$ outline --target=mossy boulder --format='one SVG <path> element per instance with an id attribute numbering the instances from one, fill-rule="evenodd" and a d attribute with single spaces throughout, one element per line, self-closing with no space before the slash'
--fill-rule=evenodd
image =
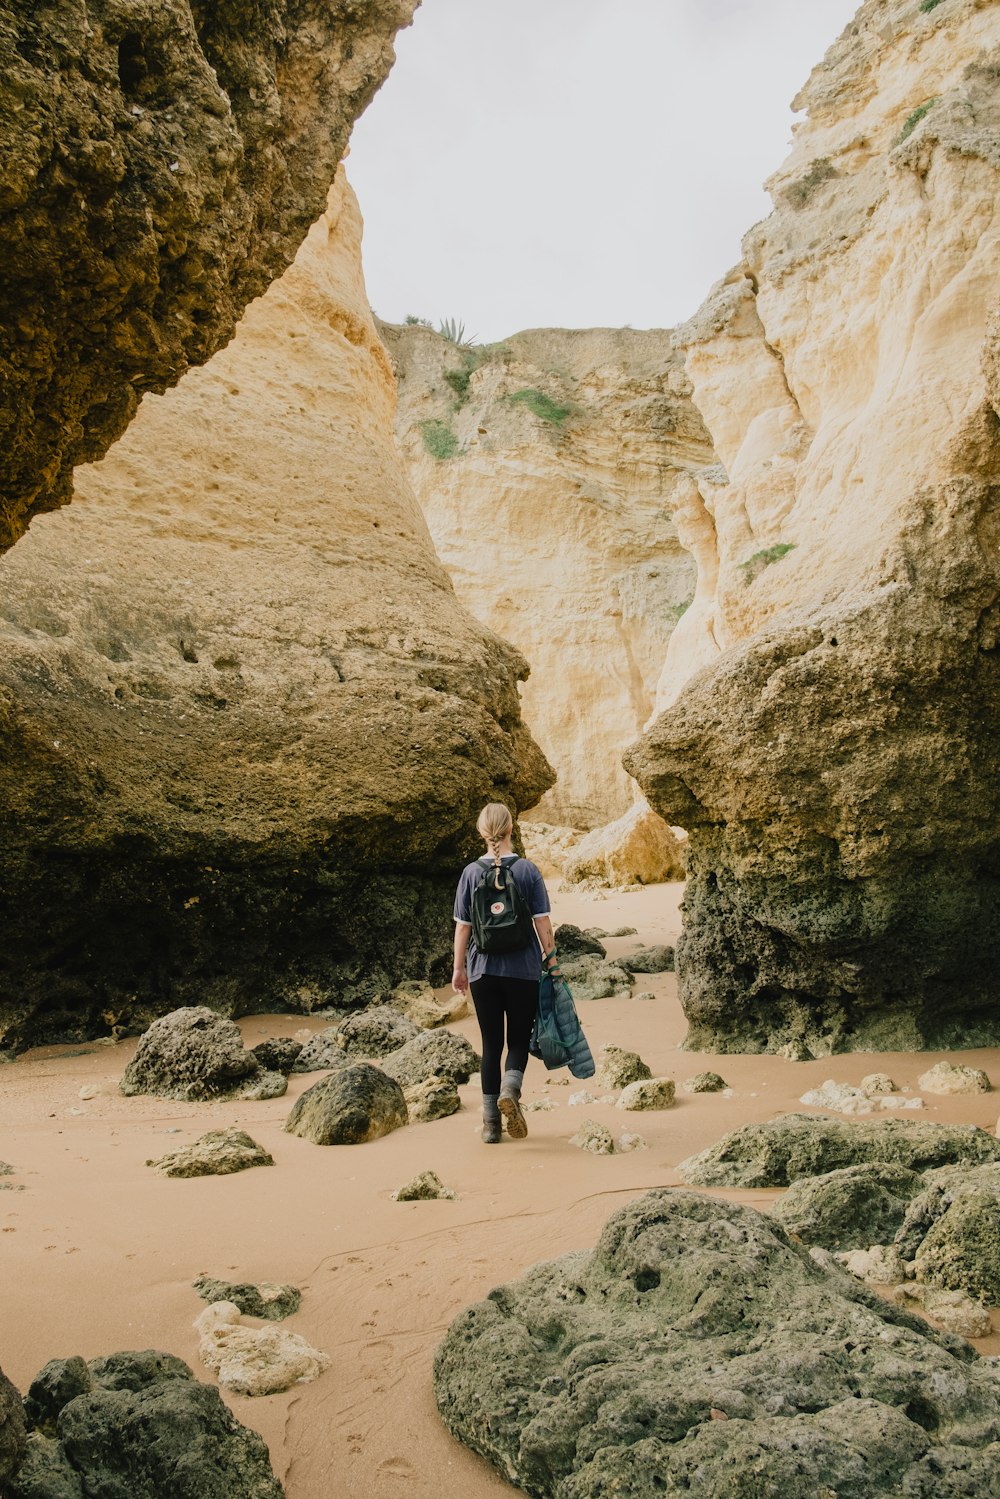
<path id="1" fill-rule="evenodd" d="M 873 1163 L 853 1166 L 816 1177 L 802 1177 L 793 1182 L 785 1195 L 774 1204 L 769 1212 L 785 1229 L 809 1245 L 819 1245 L 831 1251 L 866 1249 L 873 1245 L 889 1243 L 901 1227 L 909 1204 L 925 1187 L 922 1174 L 901 1166 Z"/>

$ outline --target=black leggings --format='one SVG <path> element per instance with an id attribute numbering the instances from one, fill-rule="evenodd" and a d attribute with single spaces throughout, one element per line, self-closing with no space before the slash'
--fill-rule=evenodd
<path id="1" fill-rule="evenodd" d="M 506 1069 L 524 1072 L 528 1058 L 528 1044 L 537 1006 L 538 981 L 485 974 L 469 984 L 482 1036 L 483 1052 L 480 1074 L 483 1095 L 498 1095 L 501 1084 L 501 1058 L 504 1044 L 505 1022 L 507 1046 Z"/>

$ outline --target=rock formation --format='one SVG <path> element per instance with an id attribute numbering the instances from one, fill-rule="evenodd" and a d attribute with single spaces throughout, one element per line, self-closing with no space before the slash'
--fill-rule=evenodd
<path id="1" fill-rule="evenodd" d="M 725 472 L 688 493 L 702 530 L 698 591 L 684 627 L 710 632 L 722 653 L 689 681 L 677 631 L 660 688 L 665 712 L 625 760 L 656 810 L 690 832 L 685 934 L 679 949 L 679 988 L 690 1023 L 688 1045 L 718 1050 L 777 1050 L 790 1041 L 816 1052 L 994 1043 L 1000 1038 L 1000 651 L 1000 489 L 1000 244 L 1000 10 L 979 0 L 867 0 L 794 102 L 806 111 L 789 160 L 769 184 L 776 209 L 744 239 L 743 258 L 685 330 L 686 370 Z"/>
<path id="2" fill-rule="evenodd" d="M 298 1098 L 286 1122 L 286 1132 L 320 1145 L 355 1145 L 377 1139 L 408 1123 L 407 1107 L 400 1084 L 369 1063 L 356 1063 L 321 1079 Z"/>
<path id="3" fill-rule="evenodd" d="M 244 1131 L 234 1127 L 209 1132 L 197 1139 L 160 1158 L 147 1160 L 146 1164 L 165 1177 L 188 1178 L 210 1175 L 226 1175 L 261 1166 L 274 1166 L 274 1161 L 269 1152 Z"/>
<path id="4" fill-rule="evenodd" d="M 636 789 L 620 765 L 621 751 L 648 721 L 668 640 L 694 593 L 695 569 L 674 517 L 693 482 L 689 475 L 714 460 L 703 422 L 692 404 L 677 339 L 670 330 L 538 330 L 516 334 L 501 345 L 462 348 L 422 326 L 381 326 L 394 360 L 400 392 L 397 429 L 409 474 L 438 550 L 464 605 L 524 653 L 533 672 L 523 691 L 524 716 L 558 773 L 557 783 L 540 802 L 537 816 L 583 829 L 603 825 L 627 811 Z"/>
<path id="5" fill-rule="evenodd" d="M 394 33 L 411 19 L 418 0 L 371 0 L 318 7 L 305 0 L 280 0 L 258 8 L 227 0 L 167 0 L 139 7 L 127 0 L 56 1 L 43 5 L 4 4 L 0 16 L 0 262 L 5 267 L 0 302 L 0 552 L 17 540 L 31 516 L 69 500 L 74 465 L 100 458 L 126 428 L 144 391 L 165 391 L 192 364 L 201 364 L 230 338 L 243 307 L 287 267 L 322 204 L 355 120 L 392 66 Z"/>
<path id="6" fill-rule="evenodd" d="M 297 1312 L 301 1304 L 301 1290 L 293 1284 L 267 1282 L 253 1283 L 249 1282 L 233 1283 L 203 1275 L 192 1282 L 193 1288 L 202 1299 L 210 1303 L 225 1301 L 234 1304 L 243 1315 L 269 1320 L 279 1321 Z"/>
<path id="7" fill-rule="evenodd" d="M 196 1382 L 189 1367 L 171 1354 L 149 1351 L 118 1353 L 86 1363 L 80 1358 L 51 1360 L 34 1380 L 24 1405 L 33 1426 L 25 1457 L 5 1492 L 7 1499 L 73 1498 L 95 1494 L 127 1494 L 130 1499 L 234 1499 L 282 1499 L 283 1491 L 272 1471 L 267 1448 L 261 1436 L 237 1422 L 214 1387 Z"/>
<path id="8" fill-rule="evenodd" d="M 176 1005 L 206 1004 L 229 1013 L 366 1002 L 404 979 L 428 978 L 450 949 L 454 872 L 473 851 L 475 811 L 492 798 L 528 807 L 550 782 L 551 773 L 521 724 L 517 692 L 524 660 L 461 610 L 394 452 L 392 371 L 371 319 L 360 269 L 360 214 L 341 178 L 292 267 L 247 313 L 232 344 L 164 396 L 148 396 L 129 432 L 103 462 L 78 475 L 78 501 L 63 515 L 41 518 L 0 566 L 0 905 L 7 945 L 0 987 L 0 1047 L 138 1026 Z"/>
<path id="9" fill-rule="evenodd" d="M 240 1308 L 232 1302 L 220 1300 L 211 1303 L 196 1319 L 194 1325 L 199 1334 L 199 1354 L 204 1364 L 217 1375 L 220 1385 L 238 1394 L 250 1396 L 264 1396 L 283 1391 L 296 1384 L 312 1382 L 332 1363 L 330 1356 L 309 1344 L 300 1334 L 275 1326 L 255 1327 L 243 1324 Z"/>
<path id="10" fill-rule="evenodd" d="M 658 1190 L 636 1199 L 610 1218 L 595 1249 L 538 1265 L 458 1316 L 436 1353 L 434 1373 L 438 1407 L 449 1430 L 535 1499 L 578 1499 L 617 1494 L 639 1499 L 678 1493 L 753 1499 L 763 1495 L 944 1498 L 994 1493 L 1000 1422 L 1000 1381 L 995 1368 L 960 1340 L 941 1334 L 852 1281 L 829 1256 L 817 1263 L 776 1225 L 751 1209 L 683 1191 Z"/>

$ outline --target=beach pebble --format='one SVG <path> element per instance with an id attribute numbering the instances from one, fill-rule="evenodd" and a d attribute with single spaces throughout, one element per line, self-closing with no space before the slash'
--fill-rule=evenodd
<path id="1" fill-rule="evenodd" d="M 618 1137 L 616 1149 L 622 1153 L 649 1149 L 646 1139 L 637 1133 L 624 1132 Z"/>
<path id="2" fill-rule="evenodd" d="M 430 1077 L 403 1090 L 411 1123 L 430 1122 L 452 1115 L 462 1107 L 456 1084 L 449 1078 Z"/>
<path id="3" fill-rule="evenodd" d="M 694 1094 L 725 1091 L 727 1087 L 725 1080 L 717 1073 L 710 1071 L 706 1071 L 697 1074 L 686 1080 L 683 1086 L 685 1093 Z"/>
<path id="4" fill-rule="evenodd" d="M 396 1190 L 391 1195 L 393 1201 L 455 1200 L 458 1196 L 453 1189 L 446 1187 L 434 1171 L 424 1171 Z"/>
<path id="5" fill-rule="evenodd" d="M 522 1104 L 522 1108 L 524 1112 L 543 1112 L 551 1111 L 559 1106 L 556 1102 L 547 1097 L 542 1097 Z"/>
<path id="6" fill-rule="evenodd" d="M 919 1096 L 906 1097 L 896 1095 L 892 1096 L 883 1096 L 879 1098 L 879 1107 L 883 1110 L 919 1110 L 925 1107 L 923 1098 Z"/>
<path id="7" fill-rule="evenodd" d="M 590 1091 L 586 1089 L 582 1089 L 569 1095 L 566 1103 L 570 1106 L 583 1106 L 597 1102 L 595 1095 Z"/>
<path id="8" fill-rule="evenodd" d="M 596 1074 L 597 1085 L 604 1088 L 617 1090 L 625 1087 L 634 1082 L 650 1078 L 652 1074 L 650 1069 L 636 1052 L 626 1050 L 610 1044 L 603 1048 L 599 1056 Z"/>
<path id="9" fill-rule="evenodd" d="M 379 1138 L 408 1123 L 407 1105 L 399 1083 L 371 1064 L 359 1063 L 323 1077 L 298 1098 L 285 1125 L 285 1131 L 323 1146 L 360 1144 Z"/>
<path id="10" fill-rule="evenodd" d="M 617 1108 L 624 1110 L 660 1110 L 672 1107 L 675 1100 L 675 1085 L 672 1078 L 661 1077 L 636 1082 L 625 1088 L 617 1101 Z"/>
<path id="11" fill-rule="evenodd" d="M 283 1096 L 287 1092 L 288 1080 L 283 1072 L 271 1070 L 261 1072 L 240 1089 L 239 1096 L 242 1100 L 259 1101 Z"/>
<path id="12" fill-rule="evenodd" d="M 297 1312 L 301 1304 L 301 1290 L 294 1285 L 270 1282 L 250 1283 L 232 1283 L 202 1274 L 192 1283 L 194 1291 L 206 1302 L 228 1301 L 236 1305 L 242 1314 L 266 1320 L 279 1321 Z"/>
<path id="13" fill-rule="evenodd" d="M 163 1176 L 178 1178 L 231 1174 L 258 1166 L 274 1166 L 274 1161 L 270 1154 L 244 1131 L 237 1128 L 208 1132 L 198 1139 L 161 1158 L 147 1160 L 146 1164 Z"/>
<path id="14" fill-rule="evenodd" d="M 631 972 L 646 974 L 673 971 L 675 964 L 675 949 L 669 945 L 653 945 L 646 947 L 641 947 L 618 960 Z"/>
<path id="15" fill-rule="evenodd" d="M 991 1084 L 986 1072 L 973 1067 L 941 1061 L 918 1078 L 918 1087 L 926 1092 L 941 1096 L 982 1094 L 991 1091 Z"/>
<path id="16" fill-rule="evenodd" d="M 897 1091 L 895 1083 L 889 1075 L 884 1073 L 873 1073 L 862 1078 L 860 1085 L 861 1091 L 870 1097 L 892 1094 Z"/>
<path id="17" fill-rule="evenodd" d="M 261 1396 L 286 1390 L 294 1384 L 312 1381 L 330 1365 L 329 1356 L 312 1347 L 298 1334 L 275 1327 L 254 1328 L 241 1325 L 241 1314 L 236 1304 L 221 1300 L 208 1306 L 193 1323 L 200 1336 L 199 1354 L 206 1366 L 217 1374 L 220 1385 L 236 1393 L 251 1396 Z"/>
<path id="18" fill-rule="evenodd" d="M 628 926 L 622 926 L 612 930 L 606 930 L 596 927 L 584 929 L 586 935 L 599 940 L 604 939 L 619 938 L 636 934 L 637 928 Z"/>
<path id="19" fill-rule="evenodd" d="M 614 1137 L 607 1127 L 593 1120 L 584 1120 L 577 1131 L 570 1139 L 569 1143 L 583 1150 L 596 1154 L 606 1155 L 614 1153 L 615 1149 Z"/>
<path id="20" fill-rule="evenodd" d="M 818 1088 L 810 1090 L 801 1096 L 800 1102 L 809 1106 L 849 1114 L 869 1114 L 879 1105 L 859 1088 L 828 1079 Z"/>
<path id="21" fill-rule="evenodd" d="M 644 1002 L 654 1000 L 657 998 L 656 994 L 652 991 L 642 991 L 634 994 L 632 998 L 636 1001 Z"/>
<path id="22" fill-rule="evenodd" d="M 83 1101 L 88 1101 L 98 1097 L 105 1093 L 105 1089 L 99 1084 L 85 1084 L 80 1088 L 78 1096 Z"/>

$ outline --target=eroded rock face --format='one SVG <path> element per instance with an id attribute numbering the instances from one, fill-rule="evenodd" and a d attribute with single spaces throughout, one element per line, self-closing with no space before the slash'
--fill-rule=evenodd
<path id="1" fill-rule="evenodd" d="M 259 1079 L 262 1067 L 255 1053 L 244 1048 L 239 1026 L 203 1005 L 176 1009 L 153 1023 L 141 1038 L 118 1086 L 124 1095 L 149 1094 L 192 1102 L 237 1096 Z"/>
<path id="2" fill-rule="evenodd" d="M 7 1377 L 0 1370 L 0 1490 L 9 1476 L 15 1471 L 23 1458 L 26 1444 L 26 1425 L 23 1404 L 18 1391 Z"/>
<path id="3" fill-rule="evenodd" d="M 0 376 L 5 391 L 0 421 L 0 552 L 16 540 L 32 516 L 69 500 L 74 465 L 98 459 L 125 430 L 144 391 L 164 391 L 228 340 L 245 305 L 286 268 L 322 204 L 354 123 L 392 65 L 394 33 L 411 20 L 417 0 L 315 6 L 306 0 L 279 0 L 260 8 L 234 0 L 169 0 L 139 7 L 128 0 L 55 1 L 44 5 L 6 7 L 0 26 L 0 63 L 6 104 L 0 112 Z"/>
<path id="4" fill-rule="evenodd" d="M 273 1474 L 265 1441 L 234 1418 L 214 1387 L 197 1382 L 185 1362 L 164 1352 L 120 1352 L 82 1365 L 80 1358 L 49 1363 L 29 1392 L 29 1410 L 35 1395 L 41 1429 L 30 1434 L 26 1457 L 6 1491 L 10 1499 L 40 1499 L 51 1494 L 63 1499 L 98 1493 L 127 1493 L 130 1499 L 161 1499 L 166 1493 L 182 1499 L 282 1499 L 283 1490 Z"/>
<path id="5" fill-rule="evenodd" d="M 901 1166 L 871 1163 L 853 1166 L 814 1177 L 800 1177 L 792 1182 L 787 1193 L 768 1211 L 784 1228 L 807 1244 L 841 1252 L 890 1243 L 902 1225 L 910 1201 L 924 1190 L 925 1182 L 921 1174 Z"/>
<path id="6" fill-rule="evenodd" d="M 776 211 L 745 238 L 743 259 L 688 327 L 686 370 L 725 471 L 699 487 L 704 542 L 699 593 L 683 624 L 691 630 L 709 626 L 721 653 L 693 678 L 674 635 L 659 692 L 665 712 L 625 760 L 656 811 L 689 831 L 686 930 L 679 951 L 679 987 L 697 1049 L 774 1050 L 803 1039 L 810 1050 L 911 1048 L 998 1040 L 1000 663 L 998 336 L 1000 197 L 999 11 L 970 0 L 925 7 L 898 0 L 868 0 L 795 101 L 808 111 L 789 161 L 769 184 Z"/>
<path id="7" fill-rule="evenodd" d="M 479 1067 L 481 1059 L 469 1042 L 463 1037 L 444 1028 L 421 1034 L 387 1057 L 382 1064 L 384 1072 L 405 1087 L 412 1087 L 432 1077 L 447 1079 L 457 1084 L 465 1084 Z"/>
<path id="8" fill-rule="evenodd" d="M 867 1292 L 831 1263 L 819 1265 L 754 1210 L 681 1191 L 659 1190 L 639 1198 L 609 1219 L 596 1248 L 531 1268 L 519 1281 L 498 1288 L 454 1321 L 434 1360 L 437 1405 L 449 1430 L 537 1499 L 584 1499 L 607 1492 L 647 1499 L 673 1492 L 755 1499 L 762 1494 L 845 1494 L 865 1499 L 904 1493 L 924 1499 L 991 1491 L 1000 1425 L 1000 1383 L 995 1370 L 960 1341 L 949 1339 Z"/>
<path id="9" fill-rule="evenodd" d="M 355 1145 L 379 1138 L 408 1123 L 407 1107 L 400 1084 L 378 1068 L 366 1063 L 359 1063 L 321 1079 L 298 1098 L 286 1122 L 285 1130 L 319 1145 Z"/>
<path id="10" fill-rule="evenodd" d="M 677 339 L 671 330 L 535 330 L 516 334 L 501 345 L 463 350 L 426 328 L 383 326 L 382 333 L 395 362 L 400 391 L 397 427 L 409 474 L 441 557 L 465 606 L 523 651 L 533 670 L 523 692 L 524 715 L 559 776 L 539 805 L 539 817 L 580 828 L 596 828 L 622 815 L 635 799 L 635 787 L 620 767 L 621 751 L 649 718 L 667 643 L 694 594 L 695 568 L 674 514 L 684 503 L 692 472 L 715 460 L 701 418 L 693 406 Z M 530 553 L 530 569 L 519 564 Z"/>
<path id="11" fill-rule="evenodd" d="M 294 1384 L 310 1382 L 319 1376 L 331 1363 L 329 1355 L 313 1347 L 299 1334 L 283 1328 L 250 1326 L 242 1324 L 240 1308 L 233 1302 L 218 1300 L 211 1303 L 197 1318 L 194 1325 L 199 1334 L 199 1354 L 205 1365 L 216 1373 L 222 1386 L 241 1395 L 262 1396 L 286 1390 Z"/>
<path id="12" fill-rule="evenodd" d="M 231 344 L 165 396 L 149 396 L 128 433 L 102 463 L 77 475 L 78 499 L 64 515 L 42 518 L 0 565 L 0 911 L 13 955 L 0 984 L 0 1046 L 98 1033 L 116 1022 L 132 1029 L 178 1004 L 205 1003 L 228 1014 L 368 1003 L 403 979 L 428 978 L 448 961 L 455 873 L 473 853 L 475 814 L 490 799 L 523 809 L 548 785 L 552 774 L 521 723 L 516 684 L 527 668 L 521 657 L 461 610 L 394 450 L 392 371 L 371 319 L 360 269 L 360 213 L 341 177 L 291 269 L 249 310 Z"/>

